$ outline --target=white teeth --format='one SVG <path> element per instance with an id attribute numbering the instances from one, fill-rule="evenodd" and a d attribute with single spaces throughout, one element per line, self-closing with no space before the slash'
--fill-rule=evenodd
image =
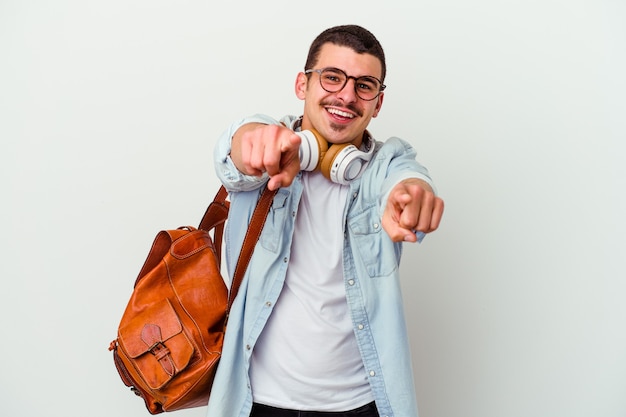
<path id="1" fill-rule="evenodd" d="M 354 117 L 352 114 L 335 109 L 331 109 L 333 108 L 329 109 L 328 108 L 328 112 L 332 114 L 335 114 L 339 116 L 348 118 L 352 118 Z"/>

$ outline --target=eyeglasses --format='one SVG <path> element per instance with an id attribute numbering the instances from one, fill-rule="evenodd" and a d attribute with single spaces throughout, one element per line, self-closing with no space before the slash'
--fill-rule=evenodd
<path id="1" fill-rule="evenodd" d="M 368 101 L 374 100 L 387 87 L 378 78 L 371 76 L 366 76 L 356 77 L 347 75 L 343 70 L 333 67 L 320 69 L 309 69 L 304 71 L 305 75 L 314 72 L 318 73 L 321 87 L 326 91 L 330 93 L 335 93 L 341 91 L 347 83 L 348 79 L 354 79 L 354 84 L 355 92 L 358 97 L 363 100 Z"/>

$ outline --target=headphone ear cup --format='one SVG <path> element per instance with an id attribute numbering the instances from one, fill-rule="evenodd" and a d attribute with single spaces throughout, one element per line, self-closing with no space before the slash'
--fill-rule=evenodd
<path id="1" fill-rule="evenodd" d="M 325 177 L 330 180 L 333 181 L 331 177 L 331 172 L 336 158 L 339 153 L 345 149 L 350 146 L 355 147 L 349 143 L 343 144 L 334 144 L 330 146 L 323 157 L 320 162 L 320 170 Z"/>
<path id="2" fill-rule="evenodd" d="M 312 129 L 312 131 L 316 139 L 318 147 L 319 153 L 319 159 L 317 163 L 316 169 L 320 169 L 320 166 L 323 160 L 324 160 L 329 149 L 329 143 L 324 139 L 321 136 L 316 130 Z"/>
<path id="3" fill-rule="evenodd" d="M 324 157 L 328 149 L 328 143 L 315 131 L 304 130 L 299 132 L 294 133 L 301 138 L 301 142 L 299 150 L 300 166 L 301 170 L 308 171 L 313 171 L 319 168 L 321 161 Z"/>

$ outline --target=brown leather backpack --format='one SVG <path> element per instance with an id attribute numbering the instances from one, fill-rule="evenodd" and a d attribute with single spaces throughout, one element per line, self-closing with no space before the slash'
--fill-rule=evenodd
<path id="1" fill-rule="evenodd" d="M 228 312 L 237 293 L 255 245 L 261 232 L 275 192 L 264 191 L 252 217 L 229 292 L 220 273 L 222 236 L 229 209 L 226 190 L 222 186 L 206 211 L 198 228 L 188 226 L 173 230 L 164 230 L 158 233 L 147 258 L 136 280 L 132 294 L 119 324 L 117 337 L 110 345 L 118 372 L 125 385 L 144 399 L 148 411 L 152 414 L 206 405 L 220 357 Z M 213 237 L 208 233 L 213 230 Z"/>

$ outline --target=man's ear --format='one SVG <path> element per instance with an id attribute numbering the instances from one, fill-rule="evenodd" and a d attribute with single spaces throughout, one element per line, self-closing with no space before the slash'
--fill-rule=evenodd
<path id="1" fill-rule="evenodd" d="M 302 72 L 298 73 L 298 74 L 296 78 L 295 85 L 295 91 L 296 95 L 299 99 L 304 100 L 306 96 L 306 91 L 307 87 L 308 79 L 307 75 Z"/>

